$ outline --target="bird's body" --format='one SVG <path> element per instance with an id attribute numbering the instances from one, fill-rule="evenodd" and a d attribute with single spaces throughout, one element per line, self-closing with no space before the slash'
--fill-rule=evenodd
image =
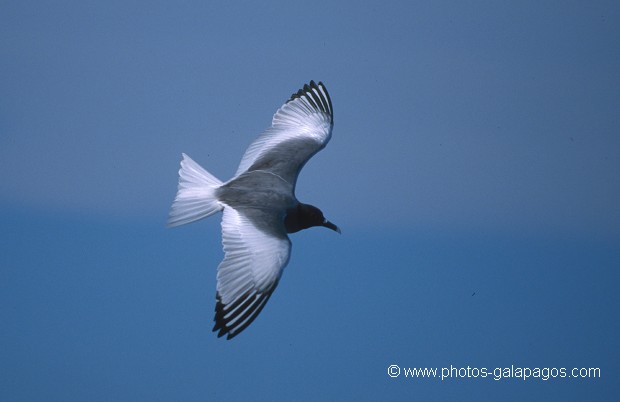
<path id="1" fill-rule="evenodd" d="M 290 257 L 291 243 L 287 234 L 314 226 L 323 226 L 339 232 L 337 227 L 325 219 L 319 208 L 299 202 L 295 196 L 295 187 L 298 174 L 309 158 L 326 146 L 330 138 L 333 125 L 333 111 L 330 98 L 323 84 L 311 82 L 291 97 L 275 114 L 271 126 L 251 144 L 242 159 L 235 177 L 224 183 L 213 176 L 184 154 L 179 173 L 179 188 L 170 213 L 169 226 L 176 226 L 192 222 L 223 210 L 222 228 L 225 257 L 218 268 L 215 325 L 214 330 L 230 339 L 245 329 L 259 314 L 275 288 Z"/>
<path id="2" fill-rule="evenodd" d="M 282 211 L 295 206 L 297 202 L 294 194 L 292 185 L 285 181 L 275 174 L 265 171 L 259 170 L 244 173 L 220 187 L 218 191 L 218 199 L 222 202 L 234 208 L 241 208 L 246 207 L 267 210 Z"/>

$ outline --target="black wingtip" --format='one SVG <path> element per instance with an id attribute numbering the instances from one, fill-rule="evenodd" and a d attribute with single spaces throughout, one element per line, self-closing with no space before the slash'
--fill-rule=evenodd
<path id="1" fill-rule="evenodd" d="M 227 334 L 226 340 L 230 340 L 245 330 L 257 317 L 265 306 L 271 295 L 278 283 L 277 280 L 271 287 L 264 292 L 260 293 L 249 291 L 227 306 L 222 303 L 219 293 L 216 294 L 216 302 L 213 332 L 219 331 L 217 335 L 219 338 Z"/>
<path id="2" fill-rule="evenodd" d="M 305 85 L 295 93 L 293 93 L 287 103 L 295 100 L 296 99 L 302 98 L 308 101 L 312 107 L 330 115 L 331 122 L 333 123 L 333 109 L 331 99 L 325 86 L 320 80 L 318 84 L 312 79 L 308 84 Z"/>

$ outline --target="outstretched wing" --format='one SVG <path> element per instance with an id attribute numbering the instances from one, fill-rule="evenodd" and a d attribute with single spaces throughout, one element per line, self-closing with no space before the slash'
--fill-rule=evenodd
<path id="1" fill-rule="evenodd" d="M 250 209 L 239 211 L 227 206 L 224 210 L 222 224 L 223 242 L 225 257 L 218 267 L 215 324 L 213 331 L 219 331 L 218 337 L 227 334 L 227 339 L 231 339 L 250 325 L 264 307 L 278 283 L 284 268 L 287 264 L 290 256 L 291 244 L 285 232 L 281 221 L 274 222 L 278 219 L 276 215 L 264 210 Z M 268 232 L 263 228 L 255 226 L 254 222 L 267 222 L 272 219 L 275 224 L 271 228 L 282 226 L 281 232 L 272 229 Z"/>
<path id="2" fill-rule="evenodd" d="M 273 116 L 272 125 L 252 143 L 246 151 L 240 163 L 236 176 L 248 171 L 263 170 L 276 174 L 288 182 L 294 187 L 300 170 L 311 157 L 326 146 L 331 137 L 333 122 L 333 108 L 328 92 L 323 84 L 312 81 L 293 95 Z"/>

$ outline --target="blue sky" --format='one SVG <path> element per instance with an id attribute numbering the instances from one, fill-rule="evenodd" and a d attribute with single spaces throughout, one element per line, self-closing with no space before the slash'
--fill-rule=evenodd
<path id="1" fill-rule="evenodd" d="M 258 5 L 252 2 L 23 2 L 0 4 L 0 206 L 3 225 L 0 260 L 0 399 L 7 400 L 250 400 L 378 399 L 385 398 L 512 400 L 557 398 L 599 400 L 618 395 L 618 283 L 620 258 L 620 7 L 614 2 L 274 2 Z M 218 216 L 177 230 L 163 227 L 176 189 L 178 164 L 183 151 L 224 181 L 233 174 L 247 145 L 271 122 L 271 116 L 290 94 L 311 79 L 325 82 L 334 103 L 335 124 L 332 142 L 305 166 L 296 188 L 299 199 L 319 206 L 343 231 L 342 236 L 316 228 L 293 235 L 293 255 L 278 289 L 258 319 L 243 334 L 228 343 L 211 332 L 215 293 L 215 270 L 222 256 Z M 449 381 L 390 378 L 385 370 L 393 363 L 405 367 L 601 367 L 602 378 L 539 380 L 453 379 Z"/>

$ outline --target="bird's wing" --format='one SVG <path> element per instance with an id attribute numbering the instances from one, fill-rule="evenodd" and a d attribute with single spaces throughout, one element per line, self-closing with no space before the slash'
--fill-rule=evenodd
<path id="1" fill-rule="evenodd" d="M 223 243 L 225 257 L 218 267 L 217 282 L 217 298 L 214 331 L 219 331 L 218 337 L 228 334 L 226 339 L 231 339 L 253 322 L 267 302 L 276 287 L 290 256 L 291 244 L 285 232 L 282 222 L 277 222 L 277 214 L 262 210 L 252 209 L 238 211 L 228 206 L 224 208 L 222 223 Z M 272 228 L 282 226 L 282 230 Z M 256 227 L 256 222 L 262 223 Z M 275 221 L 272 226 L 270 220 Z"/>
<path id="2" fill-rule="evenodd" d="M 278 175 L 294 187 L 300 170 L 312 156 L 326 146 L 331 137 L 333 122 L 333 108 L 328 92 L 323 84 L 312 81 L 293 95 L 273 116 L 272 125 L 253 142 L 246 151 L 237 170 L 236 176 L 248 171 L 257 170 L 264 170 Z"/>

